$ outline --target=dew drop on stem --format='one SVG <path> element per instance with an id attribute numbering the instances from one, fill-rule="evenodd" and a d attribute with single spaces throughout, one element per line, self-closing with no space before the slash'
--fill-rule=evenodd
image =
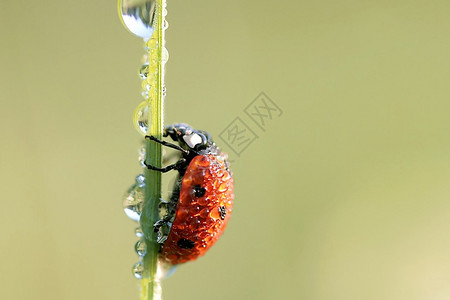
<path id="1" fill-rule="evenodd" d="M 120 16 L 125 26 L 129 31 L 138 36 L 144 38 L 150 38 L 155 30 L 156 22 L 156 8 L 157 0 L 137 0 L 133 1 L 129 0 L 119 0 L 119 10 Z"/>
<path id="2" fill-rule="evenodd" d="M 149 102 L 144 101 L 139 104 L 135 111 L 133 118 L 133 122 L 136 128 L 140 134 L 144 135 L 148 132 L 149 128 L 149 122 L 151 110 L 151 106 Z"/>
<path id="3" fill-rule="evenodd" d="M 147 246 L 144 239 L 140 239 L 135 245 L 135 250 L 138 255 L 138 256 L 142 257 L 146 255 L 147 251 Z"/>
<path id="4" fill-rule="evenodd" d="M 132 272 L 135 277 L 135 278 L 140 279 L 144 278 L 143 277 L 144 269 L 144 265 L 142 261 L 140 261 L 133 265 Z"/>

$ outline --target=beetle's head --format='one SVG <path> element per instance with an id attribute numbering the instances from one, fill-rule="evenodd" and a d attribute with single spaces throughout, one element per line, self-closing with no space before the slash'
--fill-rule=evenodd
<path id="1" fill-rule="evenodd" d="M 201 130 L 196 130 L 187 124 L 181 123 L 167 126 L 164 131 L 164 135 L 165 137 L 169 136 L 175 141 L 179 143 L 183 148 L 196 151 L 208 148 L 209 147 L 214 144 L 208 132 Z"/>

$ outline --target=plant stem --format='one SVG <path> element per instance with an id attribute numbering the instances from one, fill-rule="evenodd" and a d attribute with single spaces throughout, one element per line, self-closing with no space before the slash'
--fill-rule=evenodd
<path id="1" fill-rule="evenodd" d="M 161 196 L 161 172 L 145 169 L 145 191 L 144 206 L 140 221 L 147 247 L 147 252 L 143 259 L 144 265 L 144 272 L 142 281 L 141 300 L 153 300 L 160 299 L 161 287 L 160 279 L 157 275 L 158 267 L 158 254 L 160 246 L 157 242 L 157 235 L 153 229 L 153 224 L 159 220 L 159 207 Z M 164 75 L 164 63 L 162 58 L 162 54 L 164 49 L 164 19 L 163 10 L 165 7 L 165 0 L 156 0 L 157 4 L 156 11 L 156 27 L 152 37 L 147 43 L 149 54 L 150 71 L 147 81 L 151 88 L 149 94 L 149 99 L 151 107 L 151 113 L 148 114 L 149 119 L 147 124 L 151 124 L 146 135 L 152 135 L 160 139 L 162 138 L 163 128 L 163 105 L 164 97 L 163 93 Z M 146 143 L 146 161 L 150 164 L 157 167 L 161 167 L 162 161 L 162 151 L 161 144 L 147 140 Z"/>

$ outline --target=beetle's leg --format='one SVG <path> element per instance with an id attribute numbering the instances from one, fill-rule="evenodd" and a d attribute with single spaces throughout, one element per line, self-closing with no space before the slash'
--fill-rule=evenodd
<path id="1" fill-rule="evenodd" d="M 182 158 L 179 161 L 171 165 L 167 166 L 163 168 L 159 168 L 151 165 L 144 161 L 144 164 L 148 169 L 158 171 L 164 173 L 165 173 L 171 170 L 178 170 L 182 168 L 186 163 L 186 159 Z"/>
<path id="2" fill-rule="evenodd" d="M 153 136 L 148 136 L 148 134 L 145 138 L 156 142 L 168 147 L 182 152 L 187 155 L 189 154 L 189 151 L 175 144 L 169 143 L 165 141 L 163 141 Z"/>
<path id="3" fill-rule="evenodd" d="M 157 241 L 159 244 L 163 244 L 167 239 L 172 225 L 170 216 L 167 216 L 163 218 L 154 223 L 153 227 L 153 231 L 158 234 L 157 235 Z"/>
<path id="4" fill-rule="evenodd" d="M 158 232 L 161 227 L 168 224 L 171 218 L 168 216 L 165 217 L 155 222 L 153 226 L 154 230 L 154 232 Z"/>

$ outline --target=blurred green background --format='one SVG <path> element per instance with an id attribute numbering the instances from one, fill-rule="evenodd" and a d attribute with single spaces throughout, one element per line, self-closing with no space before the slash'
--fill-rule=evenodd
<path id="1" fill-rule="evenodd" d="M 183 266 L 163 284 L 164 299 L 356 299 L 450 299 L 450 136 L 450 41 L 450 1 L 245 1 L 239 2 L 195 1 L 169 1 L 167 44 L 170 55 L 167 71 L 166 123 L 182 121 L 211 132 L 216 138 L 234 118 L 239 117 L 260 137 L 238 157 L 225 145 L 233 161 L 236 200 L 233 215 L 224 236 L 203 258 Z M 0 166 L 2 208 L 0 212 L 0 299 L 138 299 L 138 281 L 130 274 L 137 257 L 133 250 L 135 224 L 122 212 L 121 197 L 139 171 L 137 151 L 141 138 L 132 125 L 132 112 L 141 100 L 137 72 L 143 52 L 141 40 L 126 31 L 118 19 L 115 1 L 13 1 L 2 2 L 0 34 L 1 151 Z M 242 111 L 262 90 L 285 112 L 269 122 L 263 132 Z"/>

